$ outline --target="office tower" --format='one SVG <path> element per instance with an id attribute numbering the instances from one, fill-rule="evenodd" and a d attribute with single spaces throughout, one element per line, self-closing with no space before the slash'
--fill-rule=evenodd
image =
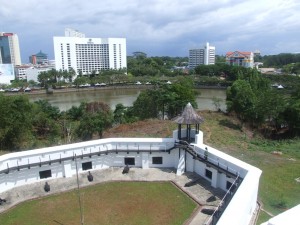
<path id="1" fill-rule="evenodd" d="M 199 65 L 208 65 L 215 64 L 215 48 L 214 46 L 210 46 L 209 43 L 205 43 L 207 44 L 201 49 L 190 49 L 189 52 L 189 69 L 193 69 Z"/>
<path id="2" fill-rule="evenodd" d="M 56 64 L 56 70 L 67 70 L 71 68 L 75 70 L 77 74 L 81 73 L 85 75 L 91 74 L 93 72 L 98 72 L 103 70 L 116 69 L 120 69 L 127 68 L 126 47 L 126 38 L 85 38 L 85 34 L 79 33 L 82 34 L 78 36 L 78 31 L 74 32 L 66 32 L 70 36 L 60 37 L 54 37 L 54 52 Z"/>
<path id="3" fill-rule="evenodd" d="M 19 65 L 21 65 L 21 60 L 19 44 L 18 37 L 17 35 L 12 33 L 8 33 L 0 32 L 0 64 L 13 64 L 14 66 Z"/>

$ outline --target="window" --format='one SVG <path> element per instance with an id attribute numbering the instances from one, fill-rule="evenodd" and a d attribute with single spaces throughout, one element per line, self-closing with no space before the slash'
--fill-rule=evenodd
<path id="1" fill-rule="evenodd" d="M 163 164 L 163 158 L 161 157 L 152 157 L 152 164 Z"/>
<path id="2" fill-rule="evenodd" d="M 228 181 L 226 183 L 226 188 L 227 190 L 231 187 L 232 183 Z"/>
<path id="3" fill-rule="evenodd" d="M 206 169 L 205 174 L 206 177 L 210 179 L 212 179 L 212 172 L 210 170 Z"/>
<path id="4" fill-rule="evenodd" d="M 51 170 L 43 170 L 45 171 L 40 171 L 39 173 L 40 179 L 44 179 L 49 177 L 53 177 L 52 176 Z"/>
<path id="5" fill-rule="evenodd" d="M 82 170 L 87 170 L 92 169 L 92 162 L 84 162 L 86 163 L 82 163 Z"/>
<path id="6" fill-rule="evenodd" d="M 124 164 L 127 165 L 135 165 L 135 158 L 124 158 Z"/>
<path id="7" fill-rule="evenodd" d="M 235 192 L 235 191 L 237 187 L 235 183 L 232 187 L 232 183 L 228 181 L 226 183 L 226 189 L 229 190 L 231 186 L 231 188 L 230 192 Z"/>

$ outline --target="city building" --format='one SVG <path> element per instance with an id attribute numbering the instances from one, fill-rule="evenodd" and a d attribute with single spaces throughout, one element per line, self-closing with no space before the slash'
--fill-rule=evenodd
<path id="1" fill-rule="evenodd" d="M 27 69 L 32 67 L 32 65 L 19 65 L 21 66 L 16 66 L 14 67 L 15 73 L 15 78 L 21 80 L 26 80 L 27 78 Z"/>
<path id="2" fill-rule="evenodd" d="M 48 58 L 47 54 L 46 54 L 41 51 L 36 54 L 29 57 L 29 62 L 34 65 L 39 64 L 48 64 Z"/>
<path id="3" fill-rule="evenodd" d="M 214 46 L 210 46 L 208 42 L 207 42 L 205 46 L 201 49 L 190 49 L 189 52 L 189 69 L 193 69 L 199 65 L 210 65 L 215 64 L 215 48 Z"/>
<path id="4" fill-rule="evenodd" d="M 65 37 L 76 37 L 85 38 L 85 34 L 80 32 L 77 30 L 70 28 L 65 28 Z"/>
<path id="5" fill-rule="evenodd" d="M 223 193 L 219 203 L 210 208 L 213 212 L 207 215 L 200 209 L 194 217 L 201 220 L 190 224 L 223 225 L 249 225 L 250 221 L 254 221 L 257 214 L 257 197 L 260 177 L 262 171 L 242 161 L 203 143 L 203 133 L 199 128 L 204 119 L 196 113 L 189 103 L 181 115 L 173 120 L 178 124 L 178 129 L 173 131 L 173 136 L 168 138 L 110 138 L 57 146 L 27 151 L 11 153 L 0 156 L 0 198 L 7 199 L 8 204 L 1 207 L 0 212 L 14 206 L 20 202 L 20 198 L 12 199 L 13 193 L 20 193 L 28 194 L 27 199 L 35 198 L 34 192 L 40 197 L 44 195 L 41 188 L 45 182 L 51 185 L 58 180 L 68 189 L 70 183 L 70 179 L 75 178 L 78 171 L 81 179 L 86 177 L 87 172 L 102 174 L 95 178 L 93 182 L 104 182 L 99 177 L 105 178 L 108 171 L 116 171 L 112 180 L 133 180 L 154 181 L 165 180 L 160 176 L 156 180 L 152 177 L 148 180 L 145 174 L 152 174 L 156 168 L 162 176 L 168 176 L 173 181 L 187 179 L 188 183 L 181 185 L 182 190 L 190 195 L 194 200 L 201 201 L 196 196 L 192 195 L 190 187 L 197 192 L 204 188 L 197 181 L 202 179 L 207 185 L 205 189 L 219 190 Z M 121 172 L 125 166 L 134 171 L 134 175 L 122 176 Z M 53 185 L 50 191 L 57 193 L 61 192 L 61 187 Z M 38 187 L 38 191 L 32 190 L 34 186 Z M 26 186 L 23 192 L 22 186 Z M 212 205 L 211 201 L 207 204 Z"/>
<path id="6" fill-rule="evenodd" d="M 0 32 L 0 64 L 13 64 L 14 66 L 19 65 L 21 65 L 21 60 L 19 44 L 18 36 L 16 34 L 12 33 L 8 33 Z"/>
<path id="7" fill-rule="evenodd" d="M 240 66 L 249 68 L 253 68 L 254 64 L 254 56 L 253 52 L 247 52 L 236 51 L 232 52 L 227 52 L 226 55 L 226 64 L 234 66 Z"/>
<path id="8" fill-rule="evenodd" d="M 15 78 L 14 68 L 13 64 L 0 64 L 0 85 L 3 84 L 10 84 Z"/>
<path id="9" fill-rule="evenodd" d="M 14 69 L 15 74 L 15 78 L 21 80 L 28 80 L 26 81 L 34 80 L 32 81 L 38 82 L 38 75 L 42 72 L 46 72 L 52 69 L 55 69 L 55 62 L 52 60 L 45 60 L 45 63 L 41 64 L 34 64 L 36 65 L 30 64 L 26 64 L 19 66 L 15 66 Z"/>
<path id="10" fill-rule="evenodd" d="M 98 72 L 103 70 L 116 69 L 120 69 L 127 68 L 126 43 L 126 38 L 86 38 L 77 31 L 73 32 L 69 30 L 65 33 L 69 36 L 61 37 L 54 37 L 54 52 L 56 64 L 56 70 L 67 70 L 71 68 L 75 70 L 77 74 L 81 73 L 85 75 L 91 74 L 93 72 Z"/>

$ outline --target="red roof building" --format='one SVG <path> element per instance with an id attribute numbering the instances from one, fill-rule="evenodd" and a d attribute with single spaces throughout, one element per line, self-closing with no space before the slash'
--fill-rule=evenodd
<path id="1" fill-rule="evenodd" d="M 237 66 L 241 66 L 249 68 L 253 68 L 254 64 L 254 56 L 253 52 L 247 52 L 235 51 L 233 52 L 227 52 L 226 55 L 226 63 L 229 65 Z"/>

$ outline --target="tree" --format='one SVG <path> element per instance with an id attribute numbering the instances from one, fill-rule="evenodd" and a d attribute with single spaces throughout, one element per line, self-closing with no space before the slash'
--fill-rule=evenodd
<path id="1" fill-rule="evenodd" d="M 291 95 L 291 97 L 289 101 L 288 100 L 288 104 L 283 113 L 283 116 L 290 130 L 290 134 L 293 136 L 299 136 L 300 134 L 300 85 L 298 85 L 298 87 Z"/>
<path id="2" fill-rule="evenodd" d="M 76 76 L 76 72 L 71 66 L 68 70 L 67 77 L 69 80 L 69 82 L 72 82 L 74 77 Z"/>
<path id="3" fill-rule="evenodd" d="M 43 141 L 43 145 L 48 145 L 57 144 L 57 143 L 61 138 L 62 134 L 62 130 L 60 126 L 60 120 L 61 114 L 59 108 L 57 107 L 52 106 L 48 101 L 44 100 L 41 100 L 34 102 L 33 109 L 33 114 L 35 115 L 32 119 L 32 124 L 34 132 L 35 137 L 39 140 Z"/>
<path id="4" fill-rule="evenodd" d="M 85 76 L 79 76 L 74 80 L 74 84 L 78 87 L 81 85 L 83 85 L 90 82 L 89 78 Z"/>
<path id="5" fill-rule="evenodd" d="M 108 105 L 104 103 L 100 102 L 93 102 L 89 103 L 86 103 L 85 112 L 80 121 L 80 123 L 77 129 L 77 135 L 83 140 L 88 140 L 92 139 L 94 133 L 97 133 L 100 138 L 102 138 L 103 132 L 103 131 L 111 126 L 113 121 L 113 115 Z"/>
<path id="6" fill-rule="evenodd" d="M 158 93 L 154 90 L 153 90 L 147 89 L 149 90 L 142 91 L 139 95 L 135 102 L 133 104 L 133 112 L 135 116 L 142 120 L 144 119 L 151 118 L 157 118 L 159 110 L 158 112 L 158 108 L 157 99 Z"/>
<path id="7" fill-rule="evenodd" d="M 117 124 L 122 124 L 127 122 L 126 117 L 127 106 L 126 108 L 123 104 L 119 103 L 120 104 L 117 104 L 113 113 L 114 115 L 114 122 Z"/>
<path id="8" fill-rule="evenodd" d="M 52 119 L 57 120 L 60 116 L 60 111 L 58 107 L 54 106 L 53 106 L 46 100 L 39 100 L 34 103 L 39 107 L 39 109 L 43 112 L 48 116 L 46 117 L 48 117 Z"/>
<path id="9" fill-rule="evenodd" d="M 176 116 L 182 112 L 187 103 L 191 103 L 194 108 L 197 108 L 196 97 L 197 92 L 194 89 L 194 82 L 192 78 L 190 77 L 178 77 L 176 82 L 171 85 L 167 85 L 169 86 L 171 95 L 173 95 L 174 100 L 168 102 L 167 109 L 167 114 L 169 118 L 172 118 Z"/>
<path id="10" fill-rule="evenodd" d="M 169 119 L 177 115 L 181 112 L 189 101 L 196 109 L 197 105 L 195 99 L 196 93 L 194 89 L 194 84 L 192 79 L 188 77 L 179 77 L 177 81 L 171 85 L 165 84 L 156 87 L 155 89 L 143 91 L 138 97 L 136 101 L 133 104 L 133 111 L 134 115 L 141 119 L 152 118 L 157 118 L 161 114 L 164 119 L 165 114 Z"/>
<path id="11" fill-rule="evenodd" d="M 75 120 L 79 121 L 83 116 L 85 112 L 86 104 L 87 103 L 82 102 L 78 107 L 74 106 L 73 106 L 66 112 L 67 118 L 74 121 Z"/>
<path id="12" fill-rule="evenodd" d="M 40 83 L 42 87 L 48 88 L 48 81 L 50 78 L 48 73 L 46 72 L 41 72 L 38 76 L 38 80 Z"/>
<path id="13" fill-rule="evenodd" d="M 32 127 L 31 122 L 34 114 L 32 112 L 32 104 L 26 96 L 6 96 L 0 95 L 0 149 L 15 150 L 24 149 L 31 144 L 32 136 Z"/>
<path id="14" fill-rule="evenodd" d="M 228 112 L 235 112 L 242 121 L 251 120 L 255 114 L 255 110 L 254 109 L 256 97 L 252 90 L 250 85 L 248 81 L 242 80 L 238 80 L 234 82 L 232 86 L 227 89 L 227 97 L 226 101 L 227 109 Z"/>

